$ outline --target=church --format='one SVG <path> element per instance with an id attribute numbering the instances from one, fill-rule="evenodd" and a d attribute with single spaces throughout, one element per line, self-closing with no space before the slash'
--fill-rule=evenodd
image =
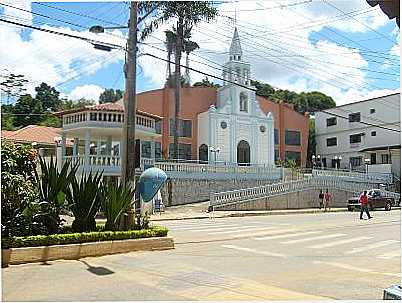
<path id="1" fill-rule="evenodd" d="M 275 102 L 256 94 L 256 89 L 251 84 L 251 67 L 244 57 L 237 28 L 231 42 L 227 62 L 223 64 L 222 87 L 182 87 L 179 119 L 178 160 L 182 161 L 200 163 L 240 165 L 259 165 L 272 166 L 280 160 L 294 160 L 299 166 L 304 166 L 306 162 L 309 126 L 309 115 L 296 112 L 291 104 L 283 102 Z M 119 175 L 124 109 L 121 101 L 114 103 L 107 103 L 59 112 L 63 119 L 62 140 L 62 157 L 75 159 L 89 168 L 93 165 L 99 165 L 110 175 Z M 140 141 L 140 154 L 143 161 L 151 163 L 155 161 L 173 160 L 174 106 L 174 89 L 166 87 L 137 94 L 136 136 Z M 66 143 L 66 138 L 74 138 L 72 153 Z"/>
<path id="2" fill-rule="evenodd" d="M 208 110 L 198 115 L 198 134 L 199 160 L 213 162 L 217 160 L 230 163 L 236 163 L 240 165 L 261 164 L 274 166 L 274 118 L 271 112 L 265 114 L 261 109 L 255 93 L 256 88 L 250 85 L 250 64 L 243 60 L 243 54 L 238 33 L 236 27 L 229 51 L 229 61 L 223 66 L 223 86 L 217 90 L 217 100 L 216 105 L 212 104 Z"/>

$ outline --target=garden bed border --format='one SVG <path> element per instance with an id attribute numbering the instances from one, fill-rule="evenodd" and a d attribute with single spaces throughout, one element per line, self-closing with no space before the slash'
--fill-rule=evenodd
<path id="1" fill-rule="evenodd" d="M 86 257 L 100 256 L 112 254 L 124 253 L 134 251 L 145 251 L 174 249 L 174 242 L 172 237 L 168 237 L 156 237 L 132 239 L 91 242 L 87 242 L 76 244 L 53 245 L 49 246 L 27 247 L 14 248 L 6 249 L 2 249 L 2 267 L 6 267 L 9 265 L 14 265 L 27 263 L 42 262 L 64 259 L 78 259 Z"/>

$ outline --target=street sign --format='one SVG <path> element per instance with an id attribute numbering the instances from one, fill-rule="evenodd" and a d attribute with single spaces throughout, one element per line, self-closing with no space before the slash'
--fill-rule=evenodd
<path id="1" fill-rule="evenodd" d="M 141 175 L 139 179 L 139 190 L 142 198 L 145 203 L 151 201 L 158 191 L 162 186 L 167 179 L 167 174 L 160 169 L 155 167 L 152 167 L 145 170 Z"/>

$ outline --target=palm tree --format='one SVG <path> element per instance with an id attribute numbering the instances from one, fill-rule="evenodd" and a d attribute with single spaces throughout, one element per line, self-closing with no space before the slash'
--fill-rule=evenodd
<path id="1" fill-rule="evenodd" d="M 186 54 L 186 70 L 185 74 L 186 84 L 188 86 L 190 86 L 190 82 L 189 67 L 189 54 L 199 48 L 199 46 L 196 42 L 188 40 L 185 40 L 184 43 L 184 51 Z"/>
<path id="2" fill-rule="evenodd" d="M 169 84 L 171 77 L 171 55 L 175 48 L 176 34 L 172 31 L 167 30 L 166 32 L 165 30 L 166 39 L 165 44 L 167 51 L 167 57 L 168 61 L 167 70 L 167 76 L 168 86 L 171 87 L 170 82 Z"/>
<path id="3" fill-rule="evenodd" d="M 209 22 L 217 16 L 217 9 L 214 7 L 212 2 L 204 1 L 147 1 L 138 3 L 138 10 L 140 14 L 146 14 L 154 10 L 155 17 L 142 31 L 140 40 L 143 41 L 161 25 L 172 20 L 176 20 L 176 40 L 174 45 L 175 47 L 175 103 L 174 138 L 174 158 L 178 160 L 178 138 L 179 136 L 178 129 L 181 98 L 181 79 L 180 64 L 182 53 L 184 49 L 185 33 L 191 33 L 191 29 L 196 25 L 203 21 Z"/>

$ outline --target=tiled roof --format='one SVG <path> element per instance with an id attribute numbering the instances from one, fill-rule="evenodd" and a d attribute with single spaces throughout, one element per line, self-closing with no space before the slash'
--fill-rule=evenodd
<path id="1" fill-rule="evenodd" d="M 9 131 L 1 131 L 1 137 L 15 141 L 21 142 L 25 142 L 29 143 L 36 142 L 39 144 L 47 144 L 51 145 L 55 144 L 54 137 L 61 137 L 61 128 L 48 127 L 44 126 L 33 125 L 29 125 L 19 130 L 11 132 Z"/>
<path id="2" fill-rule="evenodd" d="M 61 116 L 67 114 L 90 110 L 93 111 L 105 111 L 120 112 L 124 112 L 123 102 L 122 99 L 116 102 L 112 102 L 95 105 L 86 106 L 79 108 L 57 112 L 56 114 Z M 137 114 L 150 117 L 155 119 L 158 120 L 162 119 L 162 117 L 149 113 L 142 111 L 141 111 L 137 109 Z"/>

